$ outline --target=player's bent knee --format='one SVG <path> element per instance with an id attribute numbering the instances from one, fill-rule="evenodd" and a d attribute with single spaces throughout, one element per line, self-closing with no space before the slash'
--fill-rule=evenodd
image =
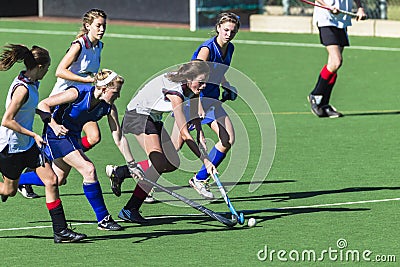
<path id="1" fill-rule="evenodd" d="M 154 151 L 149 154 L 149 157 L 151 161 L 153 166 L 159 174 L 163 173 L 175 171 L 177 169 L 177 165 L 179 166 L 179 162 L 175 162 L 178 164 L 173 164 L 171 163 L 163 153 Z"/>

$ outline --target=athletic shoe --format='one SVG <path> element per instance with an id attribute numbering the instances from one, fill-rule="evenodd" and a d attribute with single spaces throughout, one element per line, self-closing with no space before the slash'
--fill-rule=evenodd
<path id="1" fill-rule="evenodd" d="M 317 116 L 320 117 L 324 117 L 324 111 L 318 106 L 317 102 L 318 102 L 315 95 L 310 94 L 307 99 L 310 104 L 312 113 Z"/>
<path id="2" fill-rule="evenodd" d="M 109 177 L 111 185 L 111 189 L 114 194 L 118 197 L 121 196 L 121 185 L 123 180 L 118 177 L 116 173 L 116 168 L 119 166 L 113 165 L 107 165 L 106 168 L 106 175 Z"/>
<path id="3" fill-rule="evenodd" d="M 112 219 L 111 215 L 107 215 L 105 218 L 98 223 L 98 230 L 117 231 L 124 229 Z"/>
<path id="4" fill-rule="evenodd" d="M 153 187 L 144 201 L 144 203 L 151 204 L 156 202 L 156 199 L 152 196 L 154 196 L 154 189 Z"/>
<path id="5" fill-rule="evenodd" d="M 19 185 L 18 188 L 18 192 L 23 196 L 26 198 L 31 199 L 35 198 L 39 198 L 39 194 L 38 196 L 33 190 L 32 185 Z"/>
<path id="6" fill-rule="evenodd" d="M 140 212 L 136 209 L 131 210 L 125 209 L 123 208 L 120 212 L 118 216 L 121 219 L 128 222 L 143 224 L 147 224 L 148 222 L 148 220 L 147 220 L 141 216 Z"/>
<path id="7" fill-rule="evenodd" d="M 67 228 L 58 233 L 54 233 L 54 243 L 66 243 L 77 242 L 87 237 L 87 235 L 75 232 L 70 229 Z"/>
<path id="8" fill-rule="evenodd" d="M 1 198 L 2 202 L 6 202 L 8 198 L 8 196 L 2 195 L 1 194 Z"/>
<path id="9" fill-rule="evenodd" d="M 208 181 L 209 180 L 203 181 L 197 180 L 195 175 L 194 177 L 189 180 L 189 185 L 197 191 L 203 198 L 208 199 L 214 199 L 214 196 L 212 192 L 210 192 Z"/>
<path id="10" fill-rule="evenodd" d="M 323 111 L 326 117 L 333 118 L 343 117 L 343 114 L 337 111 L 333 106 L 329 105 L 326 105 L 320 108 L 323 110 Z"/>

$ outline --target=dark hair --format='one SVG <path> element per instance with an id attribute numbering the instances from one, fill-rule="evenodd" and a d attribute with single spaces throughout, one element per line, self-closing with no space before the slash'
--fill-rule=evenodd
<path id="1" fill-rule="evenodd" d="M 51 62 L 49 53 L 46 49 L 36 46 L 34 46 L 30 49 L 24 45 L 20 44 L 11 44 L 4 46 L 4 51 L 0 55 L 0 70 L 5 71 L 9 69 L 17 62 L 23 61 L 26 67 L 28 71 L 34 68 L 39 65 L 45 65 Z"/>
<path id="2" fill-rule="evenodd" d="M 240 21 L 239 16 L 232 12 L 221 12 L 217 17 L 217 21 L 215 27 L 215 31 L 217 36 L 218 34 L 217 27 L 222 24 L 226 22 L 230 22 L 235 23 L 238 31 L 240 27 Z"/>
<path id="3" fill-rule="evenodd" d="M 208 65 L 205 61 L 199 60 L 194 60 L 180 66 L 178 70 L 175 72 L 170 72 L 166 74 L 166 76 L 170 81 L 175 82 L 182 82 L 184 83 L 188 81 L 188 80 L 192 80 L 198 76 L 202 74 L 206 74 L 208 76 L 210 69 Z"/>
<path id="4" fill-rule="evenodd" d="M 82 26 L 81 27 L 79 32 L 76 37 L 76 39 L 88 33 L 88 31 L 85 26 L 86 23 L 91 24 L 93 23 L 94 19 L 101 17 L 105 19 L 107 19 L 107 15 L 106 14 L 103 10 L 94 8 L 86 12 L 83 16 Z"/>

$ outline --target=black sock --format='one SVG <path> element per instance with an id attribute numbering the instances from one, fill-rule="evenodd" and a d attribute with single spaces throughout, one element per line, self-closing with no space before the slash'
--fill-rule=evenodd
<path id="1" fill-rule="evenodd" d="M 139 210 L 144 201 L 144 199 L 141 199 L 137 197 L 134 195 L 133 194 L 125 206 L 124 209 L 131 210 Z"/>
<path id="2" fill-rule="evenodd" d="M 53 231 L 54 233 L 58 233 L 67 228 L 67 225 L 63 208 L 62 204 L 60 204 L 60 205 L 53 209 L 49 210 L 50 215 L 52 220 Z"/>
<path id="3" fill-rule="evenodd" d="M 118 178 L 123 179 L 131 177 L 128 166 L 126 165 L 122 165 L 124 166 L 118 166 L 115 171 Z"/>
<path id="4" fill-rule="evenodd" d="M 322 78 L 320 74 L 319 76 L 316 85 L 314 89 L 311 93 L 313 95 L 318 96 L 322 96 L 320 103 L 316 103 L 319 105 L 317 106 L 322 106 L 328 104 L 329 102 L 330 95 L 332 90 L 332 88 L 329 90 L 328 80 Z"/>

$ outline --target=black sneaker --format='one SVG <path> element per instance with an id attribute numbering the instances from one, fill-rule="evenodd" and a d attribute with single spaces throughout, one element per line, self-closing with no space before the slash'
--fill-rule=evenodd
<path id="1" fill-rule="evenodd" d="M 125 221 L 130 222 L 142 224 L 147 224 L 148 222 L 148 220 L 147 220 L 141 216 L 140 212 L 137 210 L 136 209 L 132 210 L 125 209 L 123 208 L 120 212 L 118 216 L 121 219 Z"/>
<path id="2" fill-rule="evenodd" d="M 124 229 L 112 219 L 111 215 L 107 215 L 103 220 L 98 223 L 98 230 L 117 231 Z"/>
<path id="3" fill-rule="evenodd" d="M 326 105 L 320 108 L 323 110 L 323 111 L 326 117 L 333 118 L 343 117 L 343 114 L 337 111 L 333 106 L 329 105 Z"/>
<path id="4" fill-rule="evenodd" d="M 68 243 L 77 242 L 87 237 L 87 235 L 79 233 L 77 233 L 70 229 L 67 228 L 58 233 L 54 233 L 54 243 Z"/>
<path id="5" fill-rule="evenodd" d="M 31 199 L 35 198 L 39 198 L 39 194 L 38 196 L 33 190 L 32 185 L 19 185 L 18 188 L 18 192 L 23 196 L 26 198 Z"/>
<path id="6" fill-rule="evenodd" d="M 323 110 L 318 106 L 317 102 L 318 102 L 316 98 L 317 96 L 310 94 L 307 98 L 309 103 L 310 103 L 312 113 L 317 116 L 320 117 L 324 117 L 325 115 Z"/>
<path id="7" fill-rule="evenodd" d="M 2 202 L 6 202 L 8 198 L 8 196 L 2 195 L 1 194 L 1 198 Z"/>
<path id="8" fill-rule="evenodd" d="M 112 192 L 118 197 L 121 196 L 121 185 L 123 180 L 122 180 L 117 176 L 116 171 L 117 166 L 113 165 L 107 165 L 106 168 L 106 175 L 109 177 L 111 185 Z"/>

